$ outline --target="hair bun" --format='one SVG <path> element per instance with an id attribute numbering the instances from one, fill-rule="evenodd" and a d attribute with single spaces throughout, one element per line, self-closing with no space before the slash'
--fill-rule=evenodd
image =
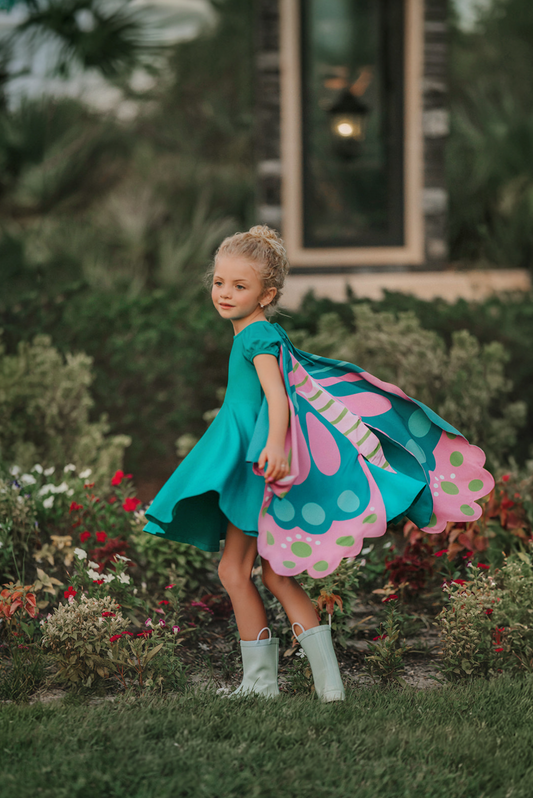
<path id="1" fill-rule="evenodd" d="M 265 239 L 270 241 L 279 243 L 283 243 L 281 238 L 277 232 L 273 229 L 265 225 L 256 225 L 249 230 L 249 233 L 255 237 Z"/>

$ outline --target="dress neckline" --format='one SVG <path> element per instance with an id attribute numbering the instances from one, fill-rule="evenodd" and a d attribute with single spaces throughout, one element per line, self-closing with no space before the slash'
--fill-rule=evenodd
<path id="1" fill-rule="evenodd" d="M 244 328 L 238 333 L 234 334 L 234 339 L 243 332 L 247 329 L 255 324 L 264 323 L 265 323 L 269 325 L 272 324 L 266 320 L 259 320 L 259 321 L 251 323 Z"/>

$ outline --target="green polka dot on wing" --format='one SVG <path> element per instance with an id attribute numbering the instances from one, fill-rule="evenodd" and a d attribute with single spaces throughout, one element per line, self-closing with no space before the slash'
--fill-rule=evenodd
<path id="1" fill-rule="evenodd" d="M 324 560 L 318 562 L 313 566 L 314 570 L 321 572 L 327 570 L 328 566 L 328 562 Z"/>
<path id="2" fill-rule="evenodd" d="M 437 518 L 435 513 L 432 513 L 432 515 L 430 521 L 427 526 L 427 528 L 430 528 L 436 525 L 437 521 Z"/>
<path id="3" fill-rule="evenodd" d="M 296 564 L 294 562 L 290 561 L 283 561 L 283 566 L 289 569 L 290 569 L 294 568 Z"/>
<path id="4" fill-rule="evenodd" d="M 295 556 L 303 558 L 308 557 L 312 552 L 312 548 L 306 543 L 300 541 L 292 544 L 291 547 L 291 551 Z"/>
<path id="5" fill-rule="evenodd" d="M 377 514 L 373 513 L 369 515 L 363 519 L 363 523 L 369 523 L 367 524 L 374 523 L 377 519 Z"/>
<path id="6" fill-rule="evenodd" d="M 461 466 L 463 464 L 464 458 L 461 452 L 455 451 L 450 455 L 450 462 L 452 466 L 457 467 Z"/>
<path id="7" fill-rule="evenodd" d="M 350 535 L 346 536 L 344 536 L 337 539 L 336 541 L 337 545 L 348 547 L 353 545 L 355 541 L 354 542 L 354 537 Z"/>
<path id="8" fill-rule="evenodd" d="M 483 481 L 478 479 L 474 479 L 469 483 L 468 488 L 471 492 L 476 492 L 482 489 L 483 487 Z"/>
<path id="9" fill-rule="evenodd" d="M 457 435 L 449 432 L 445 432 L 446 436 L 451 440 L 455 440 L 457 437 Z"/>
<path id="10" fill-rule="evenodd" d="M 322 507 L 316 503 L 311 502 L 304 505 L 301 512 L 304 519 L 307 523 L 317 527 L 325 521 L 326 514 Z"/>
<path id="11" fill-rule="evenodd" d="M 460 492 L 458 486 L 451 482 L 443 481 L 440 485 L 441 489 L 446 493 L 450 495 L 456 495 Z"/>
<path id="12" fill-rule="evenodd" d="M 267 531 L 267 544 L 269 545 L 273 545 L 275 542 L 274 537 L 270 531 Z"/>
<path id="13" fill-rule="evenodd" d="M 475 514 L 475 510 L 471 507 L 468 505 L 464 504 L 460 506 L 460 510 L 463 514 L 468 516 L 472 516 Z"/>
<path id="14" fill-rule="evenodd" d="M 421 463 L 426 463 L 426 455 L 425 453 L 418 443 L 416 443 L 413 439 L 409 439 L 409 441 L 405 444 L 405 448 Z"/>
<path id="15" fill-rule="evenodd" d="M 289 522 L 294 518 L 295 514 L 295 510 L 291 502 L 287 499 L 283 499 L 279 500 L 275 499 L 273 502 L 273 510 L 275 515 L 280 521 L 285 522 Z"/>
<path id="16" fill-rule="evenodd" d="M 410 416 L 408 422 L 408 428 L 412 435 L 416 437 L 423 437 L 427 435 L 431 428 L 431 422 L 424 412 L 420 409 L 416 409 Z"/>
<path id="17" fill-rule="evenodd" d="M 337 500 L 337 505 L 343 512 L 350 513 L 356 512 L 360 505 L 360 501 L 357 495 L 353 491 L 349 490 L 344 490 L 339 496 Z"/>

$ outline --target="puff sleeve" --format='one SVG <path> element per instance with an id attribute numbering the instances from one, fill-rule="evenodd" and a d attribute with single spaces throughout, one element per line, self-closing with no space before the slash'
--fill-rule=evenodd
<path id="1" fill-rule="evenodd" d="M 280 335 L 273 325 L 268 322 L 257 322 L 249 325 L 242 333 L 244 337 L 243 346 L 243 352 L 244 356 L 248 361 L 252 362 L 255 357 L 260 354 L 270 354 L 278 357 L 282 340 Z"/>

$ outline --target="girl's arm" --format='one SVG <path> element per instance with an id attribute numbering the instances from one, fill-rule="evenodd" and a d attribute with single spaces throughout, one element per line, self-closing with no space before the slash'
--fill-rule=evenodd
<path id="1" fill-rule="evenodd" d="M 287 397 L 282 377 L 279 368 L 277 359 L 274 355 L 266 354 L 259 354 L 253 360 L 260 382 L 267 400 L 269 413 L 269 433 L 266 445 L 261 454 L 258 462 L 259 468 L 263 468 L 268 460 L 268 466 L 265 476 L 266 482 L 273 482 L 289 474 L 288 468 L 282 468 L 288 463 L 284 450 L 285 439 L 289 421 L 289 410 Z"/>

